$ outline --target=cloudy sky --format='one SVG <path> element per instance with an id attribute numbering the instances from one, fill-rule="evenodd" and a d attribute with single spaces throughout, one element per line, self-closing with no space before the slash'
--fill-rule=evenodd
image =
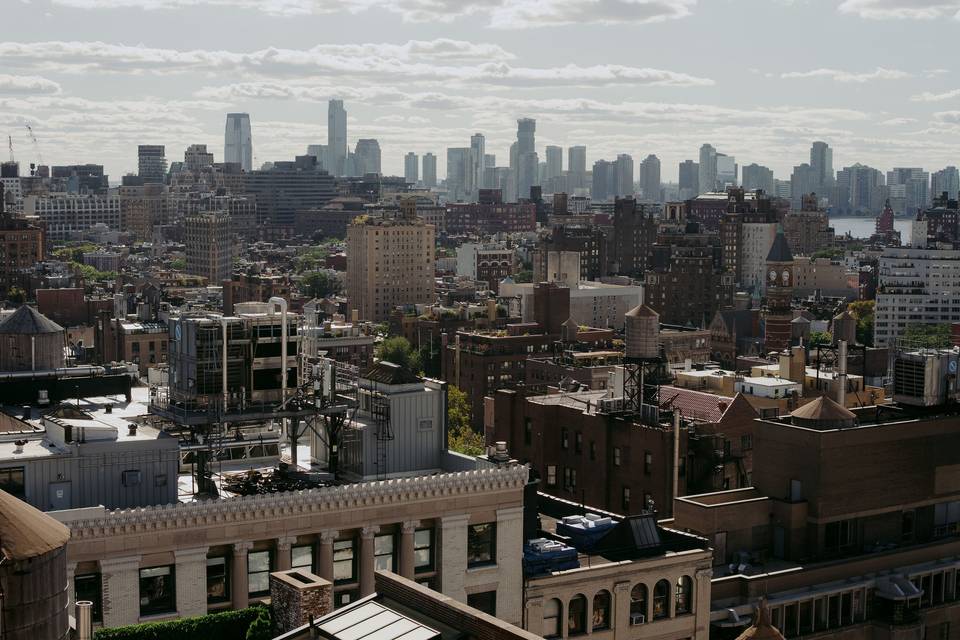
<path id="1" fill-rule="evenodd" d="M 807 158 L 810 140 L 823 139 L 832 144 L 836 168 L 859 161 L 881 168 L 918 165 L 932 170 L 960 162 L 960 76 L 951 56 L 960 26 L 960 0 L 0 0 L 0 134 L 12 136 L 15 157 L 26 164 L 37 157 L 24 125 L 33 125 L 45 163 L 103 162 L 114 179 L 136 168 L 137 143 L 166 144 L 168 159 L 177 159 L 189 143 L 205 143 L 222 159 L 224 113 L 242 110 L 251 113 L 256 163 L 290 157 L 326 140 L 326 100 L 343 97 L 349 114 L 348 142 L 371 136 L 381 141 L 384 172 L 401 174 L 403 153 L 434 151 L 443 174 L 446 146 L 466 146 L 475 130 L 487 135 L 487 148 L 503 165 L 520 116 L 537 118 L 537 146 L 586 144 L 589 162 L 629 152 L 637 162 L 651 152 L 662 158 L 664 180 L 676 180 L 678 161 L 696 156 L 699 145 L 708 141 L 743 164 L 764 163 L 782 178 Z"/>

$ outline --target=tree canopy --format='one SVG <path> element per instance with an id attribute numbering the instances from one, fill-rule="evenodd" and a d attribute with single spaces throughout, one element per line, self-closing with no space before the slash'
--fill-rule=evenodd
<path id="1" fill-rule="evenodd" d="M 400 336 L 396 336 L 387 339 L 382 342 L 376 347 L 375 356 L 378 358 L 406 368 L 415 373 L 419 374 L 421 371 L 421 366 L 419 354 L 415 351 L 407 339 Z"/>
<path id="2" fill-rule="evenodd" d="M 465 392 L 454 386 L 450 386 L 448 392 L 448 449 L 466 455 L 476 456 L 485 453 L 485 443 L 483 434 L 478 433 L 473 430 L 470 423 L 471 408 L 469 400 Z"/>

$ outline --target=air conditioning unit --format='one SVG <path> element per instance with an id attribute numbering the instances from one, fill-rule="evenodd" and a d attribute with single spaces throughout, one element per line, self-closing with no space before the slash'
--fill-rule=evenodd
<path id="1" fill-rule="evenodd" d="M 635 626 L 636 625 L 640 625 L 645 623 L 645 614 L 639 613 L 630 613 L 630 621 L 631 625 Z"/>

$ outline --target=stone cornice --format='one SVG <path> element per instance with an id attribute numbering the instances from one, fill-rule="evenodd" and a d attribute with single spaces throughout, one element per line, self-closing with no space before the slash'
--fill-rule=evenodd
<path id="1" fill-rule="evenodd" d="M 336 512 L 417 501 L 462 497 L 471 494 L 523 488 L 528 476 L 527 466 L 518 466 L 393 479 L 290 492 L 108 511 L 101 517 L 67 522 L 73 540 L 79 540 L 169 530 L 186 529 L 199 526 L 220 526 L 331 512 Z"/>

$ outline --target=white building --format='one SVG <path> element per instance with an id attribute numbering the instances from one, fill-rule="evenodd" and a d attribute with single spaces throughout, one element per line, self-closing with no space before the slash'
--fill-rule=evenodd
<path id="1" fill-rule="evenodd" d="M 624 286 L 591 281 L 586 281 L 570 287 L 570 316 L 577 324 L 600 328 L 623 328 L 625 314 L 642 302 L 642 287 L 634 285 Z M 520 297 L 522 322 L 534 322 L 534 283 L 523 283 L 501 282 L 499 292 L 500 297 Z"/>
<path id="2" fill-rule="evenodd" d="M 224 162 L 239 163 L 242 170 L 248 172 L 252 170 L 252 140 L 249 113 L 228 113 L 225 128 Z"/>
<path id="3" fill-rule="evenodd" d="M 120 196 L 115 194 L 102 195 L 56 194 L 43 196 L 31 195 L 24 198 L 24 214 L 28 217 L 35 217 L 45 224 L 47 237 L 52 240 L 65 240 L 77 235 L 98 224 L 103 224 L 113 230 L 120 230 L 121 215 Z"/>
<path id="4" fill-rule="evenodd" d="M 774 241 L 777 231 L 777 223 L 743 223 L 741 239 L 742 245 L 742 257 L 741 286 L 748 288 L 756 288 L 762 293 L 766 288 L 766 280 L 764 276 L 766 268 L 766 260 Z"/>
<path id="5" fill-rule="evenodd" d="M 909 325 L 960 322 L 960 251 L 913 248 L 890 248 L 885 250 L 879 261 L 878 285 L 876 297 L 874 346 L 886 346 L 903 334 Z"/>

